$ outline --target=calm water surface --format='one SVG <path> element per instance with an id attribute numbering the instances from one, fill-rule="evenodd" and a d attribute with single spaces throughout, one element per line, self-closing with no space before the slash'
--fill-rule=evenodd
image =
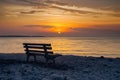
<path id="1" fill-rule="evenodd" d="M 1 37 L 0 40 L 0 53 L 24 53 L 24 51 L 22 43 L 28 42 L 37 43 L 51 43 L 53 48 L 53 51 L 56 53 L 71 55 L 88 56 L 98 56 L 115 57 L 120 57 L 120 38 L 118 37 Z"/>

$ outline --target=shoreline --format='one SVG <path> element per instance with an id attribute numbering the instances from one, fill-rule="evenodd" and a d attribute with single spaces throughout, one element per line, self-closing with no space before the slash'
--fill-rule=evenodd
<path id="1" fill-rule="evenodd" d="M 7 80 L 9 79 L 14 80 L 32 80 L 30 79 L 39 80 L 120 80 L 120 58 L 115 58 L 97 57 L 92 57 L 78 56 L 68 55 L 64 55 L 61 57 L 56 58 L 56 65 L 52 65 L 51 63 L 48 67 L 45 66 L 45 62 L 44 58 L 40 57 L 37 57 L 37 63 L 33 63 L 32 58 L 30 63 L 25 62 L 26 56 L 25 54 L 19 54 L 21 53 L 15 54 L 2 54 L 1 52 L 0 57 L 0 79 Z"/>
<path id="2" fill-rule="evenodd" d="M 61 55 L 66 56 L 73 56 L 84 57 L 88 57 L 101 58 L 101 57 L 106 58 L 114 58 L 112 59 L 120 58 L 119 54 L 116 54 L 112 56 L 112 54 L 103 54 L 105 55 L 98 54 L 94 55 L 96 54 L 89 55 L 85 55 L 73 54 L 74 55 L 70 54 L 61 53 Z M 7 56 L 7 55 L 10 56 L 17 56 L 15 55 L 20 56 L 24 56 L 24 58 L 26 54 L 24 53 L 26 52 L 20 53 L 6 53 L 0 52 L 0 55 L 3 56 Z M 114 56 L 117 55 L 119 56 Z M 59 53 L 58 52 L 58 54 L 59 54 Z M 109 55 L 109 56 L 108 57 L 108 55 Z M 8 57 L 8 58 L 9 58 L 10 57 Z"/>

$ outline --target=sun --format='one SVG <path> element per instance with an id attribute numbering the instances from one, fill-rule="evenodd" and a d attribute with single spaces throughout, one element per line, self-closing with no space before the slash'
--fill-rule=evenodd
<path id="1" fill-rule="evenodd" d="M 55 23 L 50 25 L 54 27 L 50 28 L 50 30 L 48 31 L 55 32 L 57 34 L 61 34 L 69 31 L 69 30 L 66 25 L 58 23 Z"/>
<path id="2" fill-rule="evenodd" d="M 61 34 L 62 30 L 62 28 L 57 28 L 56 30 L 58 34 Z"/>
<path id="3" fill-rule="evenodd" d="M 60 30 L 59 32 L 56 33 L 61 34 Z"/>

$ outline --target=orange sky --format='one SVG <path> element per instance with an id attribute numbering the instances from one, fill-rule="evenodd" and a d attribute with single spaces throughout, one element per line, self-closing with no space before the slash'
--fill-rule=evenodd
<path id="1" fill-rule="evenodd" d="M 60 0 L 62 1 L 58 0 L 3 0 L 5 1 L 0 1 L 0 35 L 36 35 L 55 36 L 59 36 L 57 35 L 64 36 L 95 36 L 104 35 L 119 36 L 120 28 L 120 5 L 119 7 L 120 1 L 116 0 L 100 0 L 102 1 L 94 0 L 89 0 L 91 1 L 85 0 Z"/>

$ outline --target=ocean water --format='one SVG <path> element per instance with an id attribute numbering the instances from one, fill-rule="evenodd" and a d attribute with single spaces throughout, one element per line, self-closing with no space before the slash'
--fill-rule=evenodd
<path id="1" fill-rule="evenodd" d="M 0 37 L 0 53 L 24 53 L 24 51 L 22 43 L 28 42 L 35 43 L 51 43 L 53 48 L 54 53 L 57 53 L 65 55 L 70 55 L 87 56 L 95 56 L 100 57 L 98 56 L 113 57 L 120 57 L 120 38 L 118 37 Z"/>

